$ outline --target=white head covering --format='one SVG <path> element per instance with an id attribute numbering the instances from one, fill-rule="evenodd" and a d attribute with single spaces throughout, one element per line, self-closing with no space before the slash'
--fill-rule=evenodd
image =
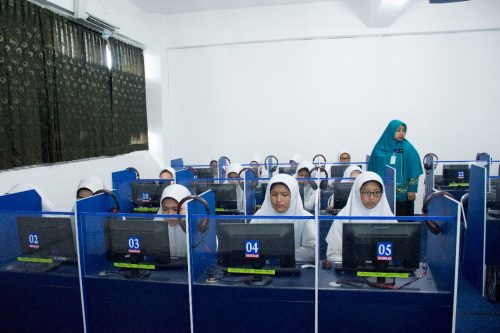
<path id="1" fill-rule="evenodd" d="M 176 178 L 176 173 L 175 169 L 169 166 L 166 166 L 165 168 L 160 171 L 160 175 L 163 171 L 167 171 L 172 174 L 173 178 L 174 181 Z"/>
<path id="2" fill-rule="evenodd" d="M 260 156 L 256 155 L 255 155 L 251 157 L 251 161 L 249 162 L 256 162 L 260 165 L 262 164 L 262 160 Z"/>
<path id="3" fill-rule="evenodd" d="M 291 162 L 292 160 L 299 164 L 301 163 L 303 159 L 302 155 L 298 153 L 294 153 L 290 159 Z"/>
<path id="4" fill-rule="evenodd" d="M 315 167 L 312 163 L 308 162 L 303 162 L 299 164 L 294 175 L 295 178 L 299 177 L 298 176 L 298 172 L 302 169 L 306 168 L 309 172 L 309 174 L 314 167 Z"/>
<path id="5" fill-rule="evenodd" d="M 191 195 L 190 191 L 184 186 L 179 184 L 172 184 L 168 186 L 163 190 L 160 202 L 160 208 L 158 214 L 163 214 L 163 210 L 161 204 L 165 198 L 171 198 L 175 200 L 179 203 L 181 200 L 190 195 Z M 186 203 L 184 203 L 184 209 Z"/>
<path id="6" fill-rule="evenodd" d="M 343 178 L 345 178 L 340 181 L 343 182 L 352 182 L 355 180 L 349 179 L 346 178 L 351 178 L 351 173 L 354 171 L 358 171 L 362 173 L 362 169 L 358 167 L 360 166 L 355 165 L 351 165 L 345 169 L 343 174 Z"/>
<path id="7" fill-rule="evenodd" d="M 80 189 L 87 189 L 94 193 L 99 190 L 105 189 L 106 188 L 101 178 L 93 176 L 89 176 L 82 179 L 80 181 L 77 188 L 77 194 Z"/>
<path id="8" fill-rule="evenodd" d="M 228 177 L 230 173 L 235 173 L 239 175 L 240 170 L 241 172 L 242 166 L 242 165 L 238 163 L 232 163 L 226 167 L 226 176 Z"/>
<path id="9" fill-rule="evenodd" d="M 385 194 L 385 190 L 383 182 L 379 175 L 373 172 L 367 171 L 360 174 L 355 181 L 345 207 L 339 212 L 337 216 L 394 216 L 391 210 Z M 342 261 L 342 239 L 343 223 L 354 223 L 358 222 L 367 223 L 389 223 L 398 222 L 395 220 L 335 220 L 332 225 L 326 237 L 327 247 L 327 258 L 334 261 Z M 375 207 L 371 209 L 365 207 L 362 203 L 360 189 L 368 181 L 375 181 L 380 184 L 384 193 Z"/>
<path id="10" fill-rule="evenodd" d="M 41 205 L 42 211 L 47 212 L 53 212 L 58 210 L 55 206 L 42 190 L 37 187 L 37 186 L 27 183 L 19 183 L 12 187 L 12 188 L 8 190 L 6 194 L 12 194 L 26 191 L 30 190 L 34 190 L 37 192 L 41 199 Z"/>
<path id="11" fill-rule="evenodd" d="M 343 149 L 339 151 L 338 156 L 338 162 L 342 162 L 340 160 L 341 155 L 344 154 L 344 153 L 349 154 L 350 157 L 352 157 L 350 152 L 348 151 L 350 150 L 344 149 Z"/>

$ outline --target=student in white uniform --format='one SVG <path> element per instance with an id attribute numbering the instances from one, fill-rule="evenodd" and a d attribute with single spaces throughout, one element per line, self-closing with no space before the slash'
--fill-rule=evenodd
<path id="1" fill-rule="evenodd" d="M 362 173 L 362 169 L 360 167 L 356 165 L 350 165 L 349 167 L 345 169 L 342 178 L 341 182 L 345 182 L 347 183 L 354 182 L 356 177 L 360 175 Z M 327 210 L 332 210 L 335 208 L 334 205 L 334 195 L 332 192 L 332 194 L 328 200 L 328 204 Z"/>
<path id="2" fill-rule="evenodd" d="M 311 178 L 311 171 L 315 166 L 311 163 L 307 162 L 303 162 L 297 167 L 297 171 L 294 176 L 298 180 L 299 186 L 303 186 L 304 191 L 303 202 L 304 209 L 309 210 L 309 211 L 314 210 L 315 198 L 317 190 L 312 188 L 311 184 L 311 180 L 303 178 Z"/>
<path id="3" fill-rule="evenodd" d="M 344 149 L 340 151 L 338 155 L 338 162 L 340 163 L 347 164 L 351 162 L 351 157 L 350 152 L 346 149 Z"/>
<path id="4" fill-rule="evenodd" d="M 251 160 L 250 163 L 250 168 L 252 168 L 253 169 L 255 173 L 257 178 L 261 177 L 262 169 L 262 165 L 260 156 L 254 155 Z"/>
<path id="5" fill-rule="evenodd" d="M 244 191 L 241 185 L 244 181 L 236 180 L 227 180 L 227 183 L 236 184 L 237 205 L 237 209 L 241 211 L 245 211 L 245 204 Z M 238 163 L 233 163 L 226 167 L 227 177 L 228 178 L 240 178 L 239 172 L 241 171 L 242 167 L 242 165 Z"/>
<path id="6" fill-rule="evenodd" d="M 40 197 L 41 199 L 41 206 L 43 212 L 53 212 L 58 211 L 56 207 L 46 195 L 43 191 L 36 186 L 28 183 L 20 183 L 7 190 L 9 191 L 5 194 L 12 194 L 26 191 L 31 190 L 35 190 Z"/>
<path id="7" fill-rule="evenodd" d="M 289 161 L 290 165 L 290 167 L 294 168 L 298 166 L 302 161 L 303 160 L 302 155 L 298 153 L 294 153 L 290 159 Z"/>
<path id="8" fill-rule="evenodd" d="M 302 201 L 300 200 L 299 187 L 296 179 L 289 175 L 285 174 L 278 174 L 271 178 L 267 188 L 264 201 L 261 208 L 255 214 L 255 216 L 311 216 L 310 220 L 276 219 L 267 220 L 265 219 L 253 219 L 250 223 L 293 223 L 295 236 L 295 257 L 297 261 L 304 262 L 314 262 L 316 233 L 312 214 L 303 209 Z"/>
<path id="9" fill-rule="evenodd" d="M 381 178 L 376 173 L 366 171 L 357 177 L 355 181 L 346 205 L 337 216 L 394 216 L 390 208 L 386 197 L 383 183 Z M 394 220 L 334 220 L 330 229 L 326 237 L 327 247 L 327 259 L 336 262 L 342 262 L 342 239 L 343 223 L 370 222 L 374 222 L 381 223 L 386 222 L 391 223 L 398 222 Z"/>
<path id="10" fill-rule="evenodd" d="M 106 189 L 105 185 L 101 178 L 93 176 L 89 176 L 82 179 L 80 181 L 77 188 L 76 197 L 78 199 L 82 199 L 91 196 L 96 192 L 99 190 Z"/>
<path id="11" fill-rule="evenodd" d="M 166 187 L 163 191 L 160 202 L 161 206 L 157 214 L 172 215 L 176 215 L 178 203 L 183 199 L 191 194 L 187 188 L 178 184 L 173 184 Z M 186 257 L 186 233 L 183 231 L 176 218 L 166 219 L 169 231 L 169 237 L 170 255 L 173 257 Z M 185 204 L 184 204 L 179 214 L 185 214 Z"/>
<path id="12" fill-rule="evenodd" d="M 175 180 L 175 173 L 176 175 L 175 169 L 174 169 L 170 167 L 167 167 L 161 171 L 159 175 L 159 179 L 164 179 Z"/>

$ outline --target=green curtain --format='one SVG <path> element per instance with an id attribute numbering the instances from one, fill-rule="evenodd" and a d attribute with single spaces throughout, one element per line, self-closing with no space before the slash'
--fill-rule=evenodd
<path id="1" fill-rule="evenodd" d="M 72 160 L 107 155 L 114 155 L 148 148 L 147 137 L 144 68 L 142 50 L 116 40 L 110 40 L 111 49 L 115 48 L 117 53 L 113 57 L 114 66 L 111 73 L 106 64 L 106 40 L 98 33 L 50 11 L 39 7 L 25 0 L 0 0 L 0 114 L 1 118 L 0 137 L 0 170 L 19 166 Z"/>

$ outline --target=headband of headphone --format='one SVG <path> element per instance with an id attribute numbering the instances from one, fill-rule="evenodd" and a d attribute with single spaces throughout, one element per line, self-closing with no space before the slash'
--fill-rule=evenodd
<path id="1" fill-rule="evenodd" d="M 450 193 L 443 191 L 438 191 L 433 193 L 426 198 L 423 203 L 422 210 L 422 215 L 427 217 L 428 213 L 428 207 L 431 201 L 436 198 L 439 197 L 448 197 L 453 199 L 453 197 Z M 424 222 L 428 230 L 432 233 L 436 235 L 442 233 L 442 228 L 436 222 L 429 220 L 425 220 Z"/>
<path id="2" fill-rule="evenodd" d="M 183 205 L 186 201 L 191 200 L 195 200 L 201 203 L 204 207 L 206 211 L 206 214 L 209 216 L 211 215 L 211 211 L 209 206 L 207 202 L 202 198 L 196 195 L 189 195 L 184 198 L 178 203 L 177 208 L 177 214 L 180 214 Z M 207 232 L 209 227 L 209 217 L 207 217 L 206 218 L 202 218 L 199 222 L 197 226 L 198 231 L 203 234 Z M 179 218 L 178 220 L 179 224 L 184 232 L 186 232 L 186 223 L 184 219 L 183 218 Z"/>
<path id="3" fill-rule="evenodd" d="M 258 177 L 256 173 L 252 168 L 248 167 L 245 167 L 241 169 L 239 173 L 240 179 L 242 174 L 243 173 L 248 170 L 252 172 L 254 174 L 255 178 L 255 179 L 251 181 L 250 185 L 250 189 L 255 189 L 257 187 L 258 183 L 257 179 Z"/>
<path id="4" fill-rule="evenodd" d="M 423 158 L 423 162 L 424 170 L 427 171 L 431 170 L 431 169 L 435 170 L 436 169 L 439 162 L 438 156 L 436 154 L 432 153 L 427 153 Z M 430 157 L 428 156 L 433 156 L 434 158 L 433 165 L 428 165 L 427 162 L 427 157 Z"/>
<path id="5" fill-rule="evenodd" d="M 316 154 L 313 158 L 312 162 L 313 162 L 314 165 L 319 166 L 320 164 L 319 160 L 318 163 L 315 162 L 316 158 L 322 158 L 323 164 L 326 164 L 326 157 L 322 154 Z"/>
<path id="6" fill-rule="evenodd" d="M 136 179 L 140 179 L 140 175 L 138 170 L 136 168 L 132 167 L 128 167 L 125 169 L 131 171 L 135 172 L 136 175 Z"/>
<path id="7" fill-rule="evenodd" d="M 264 161 L 264 167 L 267 171 L 268 169 L 268 164 L 271 164 L 271 168 L 270 172 L 272 173 L 272 172 L 276 171 L 276 170 L 278 166 L 278 161 L 277 157 L 273 155 L 270 155 L 266 157 Z M 274 164 L 272 163 L 273 159 L 276 163 Z M 271 159 L 271 161 L 268 160 Z M 269 161 L 270 163 L 267 162 Z"/>
<path id="8" fill-rule="evenodd" d="M 97 191 L 92 195 L 97 195 L 102 193 L 107 194 L 111 196 L 114 202 L 114 205 L 111 209 L 111 213 L 119 213 L 120 211 L 120 207 L 118 199 L 116 195 L 116 194 L 111 191 L 104 189 L 102 189 Z"/>
<path id="9" fill-rule="evenodd" d="M 326 169 L 323 166 L 317 165 L 315 167 L 310 170 L 310 176 L 312 175 L 313 171 L 319 170 L 320 174 L 323 172 L 326 176 L 327 179 L 328 177 L 328 173 Z M 320 186 L 319 184 L 320 189 L 325 190 L 328 186 L 328 181 L 325 179 L 320 181 Z M 316 190 L 317 189 L 317 185 L 316 182 L 312 181 L 310 181 L 312 188 Z"/>

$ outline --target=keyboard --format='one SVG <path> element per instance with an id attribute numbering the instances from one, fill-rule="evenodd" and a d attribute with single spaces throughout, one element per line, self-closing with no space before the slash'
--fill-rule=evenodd
<path id="1" fill-rule="evenodd" d="M 18 261 L 4 266 L 7 271 L 19 272 L 36 273 L 43 273 L 51 271 L 57 268 L 61 263 L 42 263 L 26 262 L 22 262 Z"/>

